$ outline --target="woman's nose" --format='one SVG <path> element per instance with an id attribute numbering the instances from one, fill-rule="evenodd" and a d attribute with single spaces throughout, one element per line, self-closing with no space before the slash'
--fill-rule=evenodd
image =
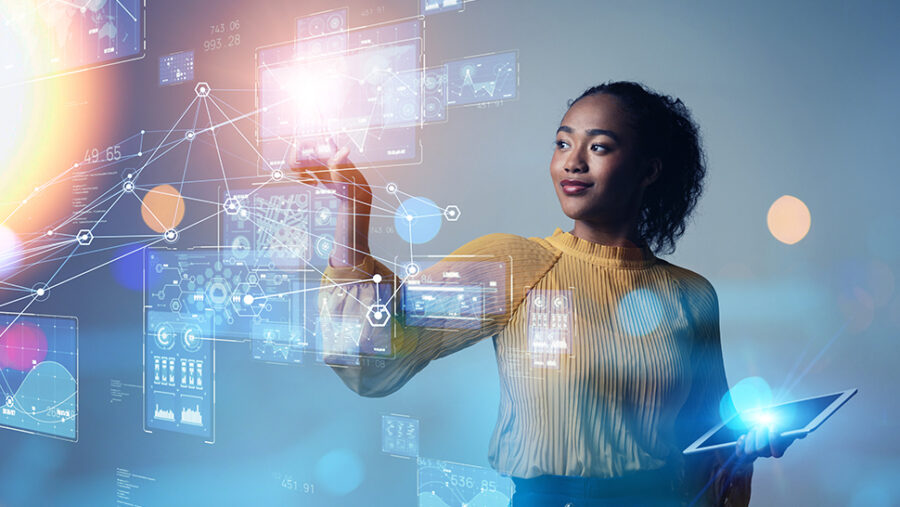
<path id="1" fill-rule="evenodd" d="M 588 167 L 585 160 L 580 154 L 576 152 L 572 152 L 568 159 L 566 161 L 564 168 L 566 172 L 573 173 L 580 173 L 587 172 Z"/>

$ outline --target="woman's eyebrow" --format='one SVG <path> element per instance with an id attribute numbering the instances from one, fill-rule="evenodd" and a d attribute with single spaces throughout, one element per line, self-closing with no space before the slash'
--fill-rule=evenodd
<path id="1" fill-rule="evenodd" d="M 586 132 L 588 136 L 595 136 L 602 135 L 607 136 L 613 139 L 614 141 L 619 142 L 618 136 L 613 132 L 608 130 L 602 129 L 588 129 L 584 132 Z M 575 132 L 573 128 L 566 126 L 561 126 L 557 129 L 557 133 L 562 132 L 573 134 Z"/>

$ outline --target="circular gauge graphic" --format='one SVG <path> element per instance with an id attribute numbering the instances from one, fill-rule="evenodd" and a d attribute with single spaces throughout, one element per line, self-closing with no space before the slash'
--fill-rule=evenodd
<path id="1" fill-rule="evenodd" d="M 533 303 L 534 307 L 539 308 L 544 308 L 546 303 L 543 296 L 535 296 L 533 300 Z"/>
<path id="2" fill-rule="evenodd" d="M 401 114 L 404 119 L 411 119 L 415 118 L 416 114 L 415 115 L 416 107 L 411 103 L 404 103 L 401 108 Z"/>
<path id="3" fill-rule="evenodd" d="M 249 256 L 251 247 L 249 239 L 244 236 L 237 236 L 232 242 L 232 253 L 235 258 L 240 259 L 244 259 Z"/>
<path id="4" fill-rule="evenodd" d="M 174 329 L 170 324 L 162 324 L 157 327 L 155 334 L 155 340 L 158 347 L 163 350 L 170 350 L 173 346 L 176 340 L 177 334 Z"/>
<path id="5" fill-rule="evenodd" d="M 441 117 L 442 105 L 441 100 L 435 97 L 427 97 L 425 103 L 424 112 L 425 110 L 425 116 L 429 118 Z"/>
<path id="6" fill-rule="evenodd" d="M 343 27 L 343 19 L 338 15 L 333 15 L 328 18 L 328 28 L 330 32 L 337 31 Z"/>
<path id="7" fill-rule="evenodd" d="M 315 249 L 316 253 L 320 258 L 324 259 L 328 259 L 330 256 L 334 246 L 334 241 L 332 235 L 324 235 L 317 240 L 315 245 Z"/>
<path id="8" fill-rule="evenodd" d="M 202 339 L 200 336 L 200 329 L 194 326 L 188 326 L 185 330 L 182 339 L 182 343 L 185 350 L 192 353 L 199 351 L 202 345 Z"/>
<path id="9" fill-rule="evenodd" d="M 332 212 L 329 208 L 322 207 L 317 210 L 315 216 L 316 224 L 320 226 L 327 225 L 330 223 L 332 216 Z"/>
<path id="10" fill-rule="evenodd" d="M 433 75 L 426 75 L 424 79 L 424 86 L 426 90 L 431 91 L 436 90 L 439 85 L 439 79 Z"/>
<path id="11" fill-rule="evenodd" d="M 566 308 L 568 305 L 568 299 L 564 296 L 557 296 L 553 298 L 552 303 L 555 308 L 560 310 Z"/>
<path id="12" fill-rule="evenodd" d="M 329 53 L 334 52 L 341 51 L 346 49 L 345 38 L 338 36 L 332 36 L 327 39 L 326 43 Z"/>
<path id="13" fill-rule="evenodd" d="M 325 26 L 324 20 L 320 17 L 316 17 L 309 20 L 309 31 L 310 35 L 319 35 L 323 33 Z"/>

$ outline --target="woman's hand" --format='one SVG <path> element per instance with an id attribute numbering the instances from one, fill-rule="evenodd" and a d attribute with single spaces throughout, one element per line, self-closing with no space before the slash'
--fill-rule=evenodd
<path id="1" fill-rule="evenodd" d="M 341 204 L 337 215 L 333 246 L 329 261 L 332 267 L 349 267 L 361 265 L 369 254 L 368 237 L 372 198 L 371 188 L 360 170 L 349 161 L 349 147 L 345 146 L 333 152 L 332 156 L 321 167 L 298 167 L 292 163 L 297 159 L 295 150 L 299 149 L 295 143 L 290 152 L 291 167 L 299 176 L 300 182 L 313 185 L 318 183 L 335 192 Z M 332 140 L 331 147 L 336 148 Z"/>
<path id="2" fill-rule="evenodd" d="M 317 167 L 299 166 L 295 164 L 297 147 L 296 142 L 290 151 L 289 158 L 291 162 L 291 169 L 299 175 L 301 183 L 312 184 L 320 183 L 327 188 L 335 191 L 338 196 L 344 199 L 353 201 L 360 200 L 365 204 L 371 205 L 371 190 L 367 181 L 360 170 L 348 159 L 350 150 L 348 145 L 338 149 L 326 160 L 324 164 Z M 332 140 L 331 147 L 336 148 Z"/>
<path id="3" fill-rule="evenodd" d="M 760 457 L 772 457 L 779 458 L 783 455 L 785 451 L 796 439 L 805 437 L 805 433 L 798 437 L 794 436 L 782 437 L 772 427 L 758 426 L 749 431 L 738 439 L 735 453 L 739 460 L 751 462 Z"/>

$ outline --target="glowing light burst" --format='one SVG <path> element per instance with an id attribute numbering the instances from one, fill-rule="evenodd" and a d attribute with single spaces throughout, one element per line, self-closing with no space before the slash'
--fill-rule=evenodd
<path id="1" fill-rule="evenodd" d="M 14 232 L 6 226 L 0 225 L 0 277 L 4 278 L 8 275 L 15 272 L 21 263 L 22 255 L 21 244 Z"/>
<path id="2" fill-rule="evenodd" d="M 742 416 L 738 418 L 732 419 L 728 426 L 732 427 L 741 427 L 752 422 L 753 418 L 752 414 L 758 414 L 762 408 L 770 406 L 773 402 L 773 396 L 772 391 L 768 383 L 760 377 L 748 377 L 741 380 L 726 393 L 720 402 L 720 415 L 723 420 L 730 420 L 736 413 Z M 750 418 L 745 420 L 745 415 Z"/>

